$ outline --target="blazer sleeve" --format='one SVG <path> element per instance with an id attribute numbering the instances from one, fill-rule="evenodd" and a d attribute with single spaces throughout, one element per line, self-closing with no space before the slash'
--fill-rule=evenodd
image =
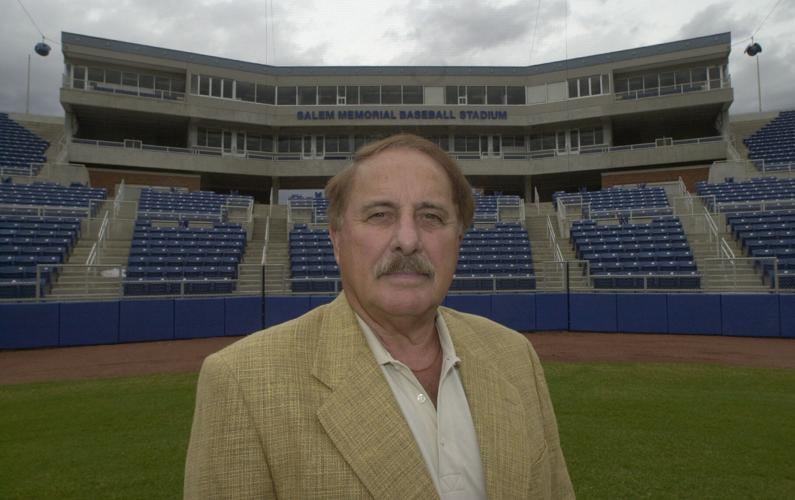
<path id="1" fill-rule="evenodd" d="M 528 346 L 536 384 L 536 389 L 542 414 L 545 439 L 547 444 L 551 477 L 551 485 L 550 498 L 561 499 L 574 499 L 575 495 L 563 453 L 560 444 L 557 422 L 544 373 L 542 366 L 536 352 L 528 341 Z"/>
<path id="2" fill-rule="evenodd" d="M 263 447 L 253 421 L 251 413 L 234 372 L 224 359 L 216 355 L 211 355 L 204 361 L 198 380 L 196 404 L 186 461 L 184 483 L 184 499 L 229 499 L 276 498 Z"/>

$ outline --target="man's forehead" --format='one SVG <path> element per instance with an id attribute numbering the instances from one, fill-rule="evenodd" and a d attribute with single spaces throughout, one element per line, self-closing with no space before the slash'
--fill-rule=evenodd
<path id="1" fill-rule="evenodd" d="M 366 191 L 370 188 L 377 188 L 381 190 L 389 191 L 393 188 L 404 188 L 408 186 L 417 190 L 452 190 L 452 185 L 443 167 L 432 158 L 424 153 L 419 151 L 404 149 L 396 149 L 382 152 L 364 161 L 357 166 L 353 179 L 354 191 Z"/>

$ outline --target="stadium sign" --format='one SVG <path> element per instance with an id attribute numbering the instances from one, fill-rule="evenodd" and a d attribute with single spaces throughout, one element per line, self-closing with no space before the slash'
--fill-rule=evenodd
<path id="1" fill-rule="evenodd" d="M 300 110 L 296 112 L 296 120 L 307 120 L 311 121 L 322 120 L 428 120 L 507 120 L 508 116 L 507 111 L 484 110 L 463 110 L 456 112 L 452 110 L 376 110 L 316 110 L 306 111 Z"/>

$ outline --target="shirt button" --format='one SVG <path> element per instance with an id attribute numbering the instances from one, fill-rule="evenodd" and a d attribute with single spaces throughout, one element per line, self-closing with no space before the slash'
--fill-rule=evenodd
<path id="1" fill-rule="evenodd" d="M 427 399 L 425 395 L 421 393 L 417 395 L 417 400 L 419 403 L 423 403 L 426 402 Z"/>

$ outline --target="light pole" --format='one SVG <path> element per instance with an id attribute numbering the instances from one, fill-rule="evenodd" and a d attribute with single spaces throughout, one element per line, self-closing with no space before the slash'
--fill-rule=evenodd
<path id="1" fill-rule="evenodd" d="M 758 100 L 758 110 L 761 114 L 762 109 L 761 92 L 760 65 L 759 61 L 759 57 L 756 57 L 756 74 L 757 78 Z M 747 55 L 753 57 L 762 52 L 762 48 L 759 43 L 755 43 L 753 37 L 751 37 L 751 44 L 748 45 L 744 51 Z"/>
<path id="2" fill-rule="evenodd" d="M 27 56 L 27 86 L 26 99 L 25 114 L 29 116 L 30 100 L 30 84 L 31 62 L 31 58 L 29 53 Z M 50 53 L 51 47 L 43 40 L 34 46 L 34 50 L 39 56 L 46 57 Z"/>

